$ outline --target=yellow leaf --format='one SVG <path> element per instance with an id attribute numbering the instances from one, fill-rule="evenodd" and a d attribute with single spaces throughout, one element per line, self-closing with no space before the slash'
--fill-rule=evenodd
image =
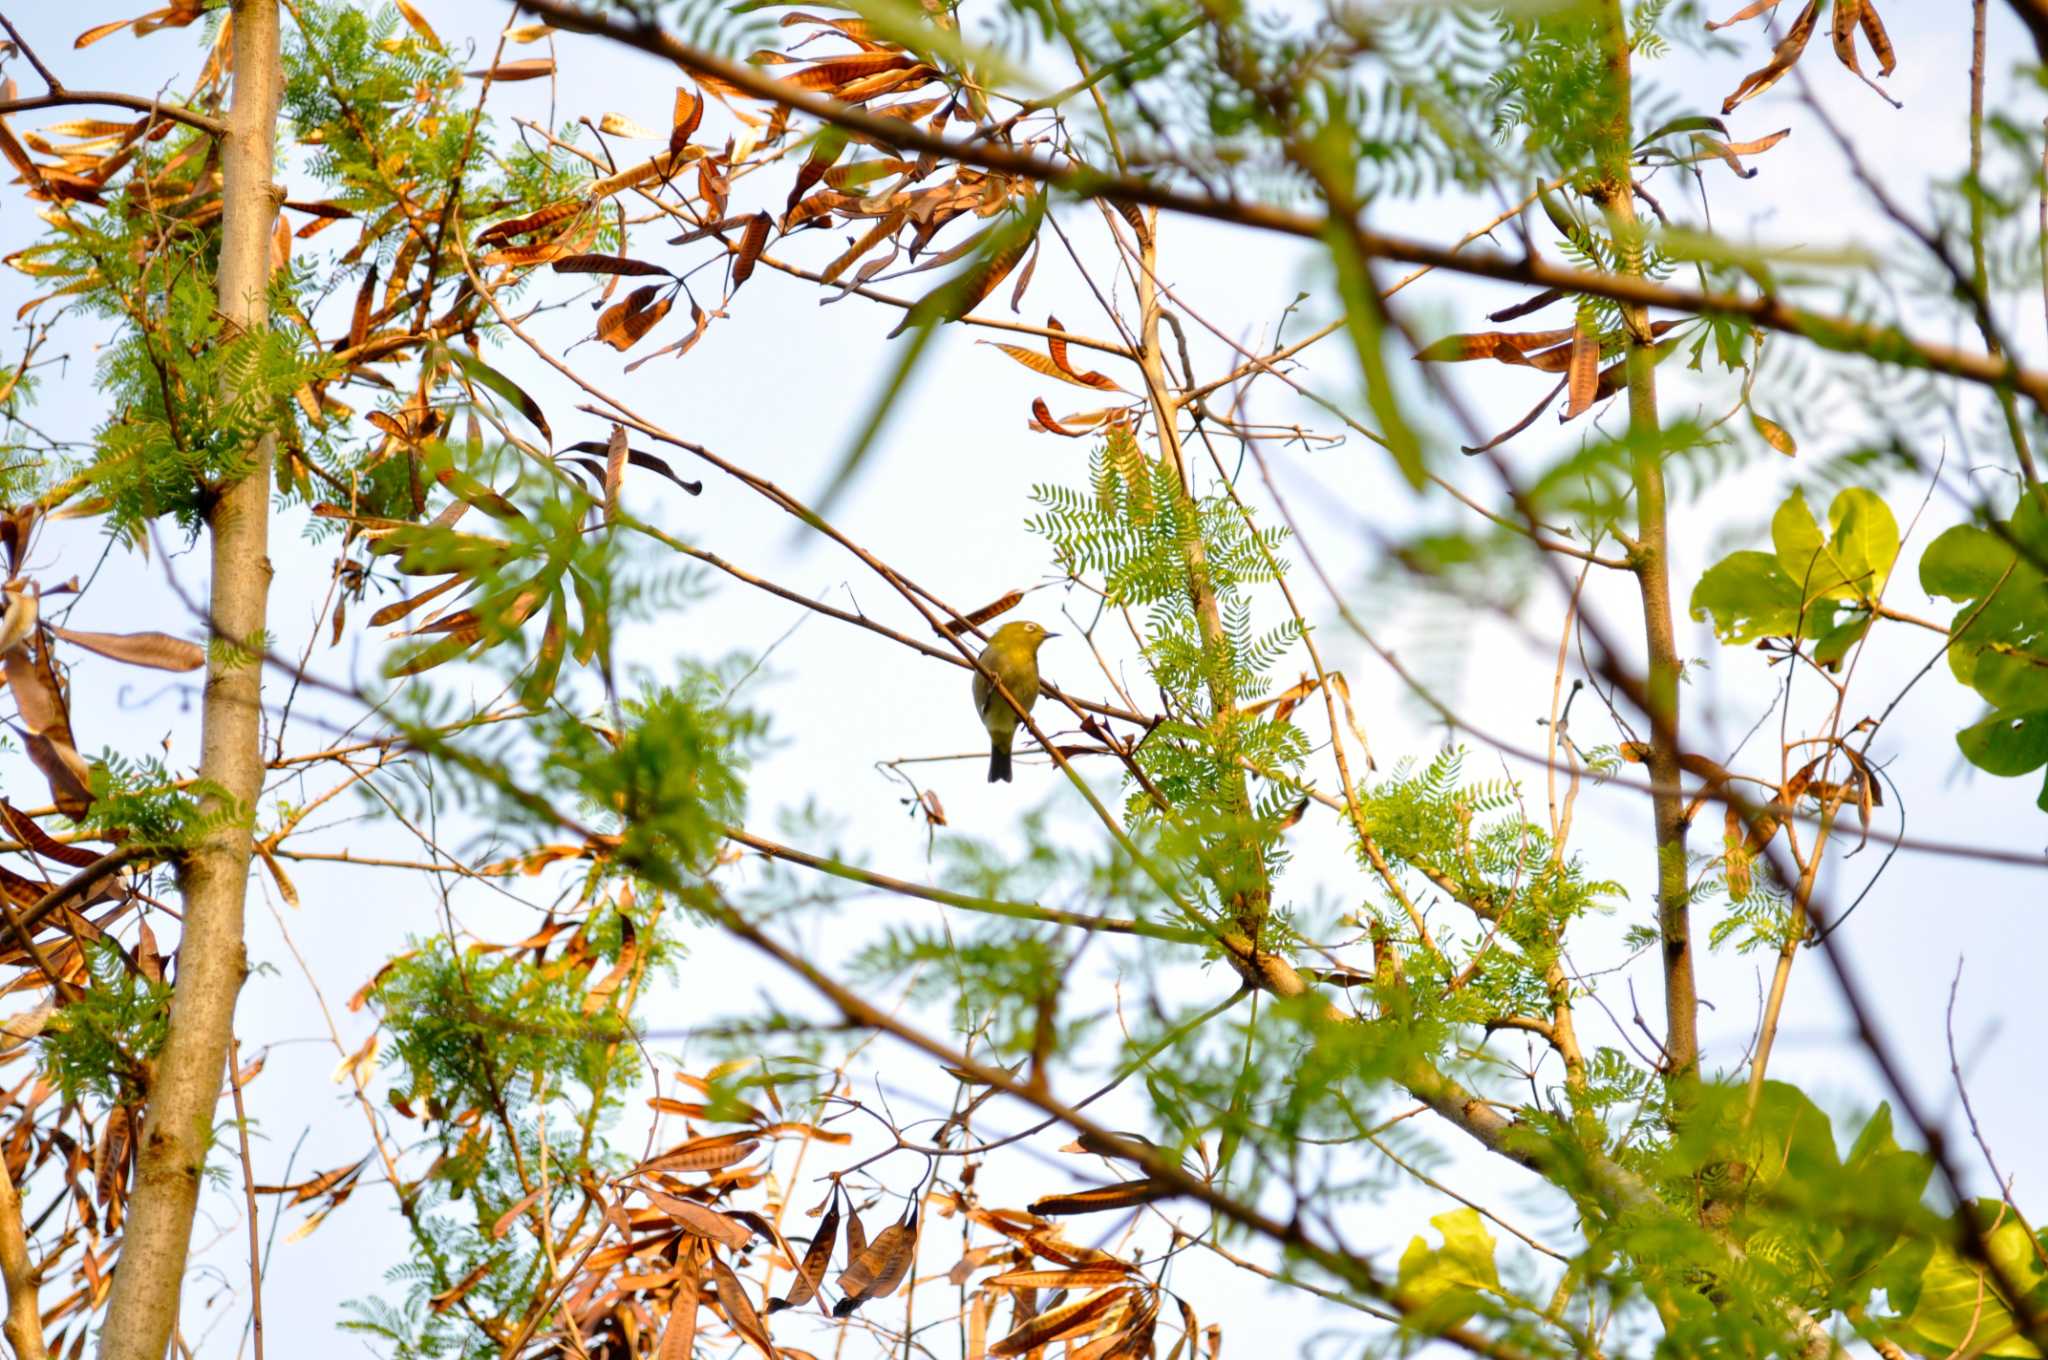
<path id="1" fill-rule="evenodd" d="M 437 51 L 443 50 L 443 45 L 437 34 L 419 10 L 407 0 L 393 0 L 399 11 L 408 24 L 427 45 Z"/>
<path id="2" fill-rule="evenodd" d="M 1751 422 L 1757 431 L 1772 448 L 1787 456 L 1796 456 L 1797 446 L 1793 438 L 1782 426 L 1751 410 L 1750 414 Z"/>
<path id="3" fill-rule="evenodd" d="M 662 139 L 666 134 L 654 132 L 622 114 L 614 113 L 605 113 L 599 121 L 600 130 L 609 135 L 638 139 Z"/>

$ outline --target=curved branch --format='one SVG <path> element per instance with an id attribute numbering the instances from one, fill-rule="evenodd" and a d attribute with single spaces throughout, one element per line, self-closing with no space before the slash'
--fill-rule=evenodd
<path id="1" fill-rule="evenodd" d="M 1028 178 L 1078 195 L 1146 205 L 1320 242 L 1328 240 L 1329 218 L 1245 200 L 1207 196 L 1002 146 L 962 142 L 797 87 L 748 65 L 684 42 L 651 25 L 594 13 L 562 0 L 532 0 L 526 7 L 561 29 L 609 38 L 733 87 L 750 96 L 780 104 L 900 149 L 933 154 L 991 171 Z M 2048 407 L 2048 372 L 2026 368 L 2010 358 L 1919 339 L 1892 328 L 1804 308 L 1770 295 L 1755 297 L 1669 286 L 1648 279 L 1565 267 L 1534 258 L 1518 259 L 1495 252 L 1469 252 L 1374 231 L 1354 222 L 1347 233 L 1362 254 L 1479 277 L 1606 298 L 1633 305 L 1739 318 L 1761 327 L 1803 337 L 1824 348 L 1862 353 L 1881 362 L 1923 368 L 1978 385 L 2015 389 Z"/>
<path id="2" fill-rule="evenodd" d="M 0 101 L 0 116 L 46 108 L 81 106 L 113 106 L 161 116 L 217 138 L 225 136 L 227 128 L 220 120 L 177 104 L 115 91 L 78 91 L 57 87 L 45 94 Z"/>

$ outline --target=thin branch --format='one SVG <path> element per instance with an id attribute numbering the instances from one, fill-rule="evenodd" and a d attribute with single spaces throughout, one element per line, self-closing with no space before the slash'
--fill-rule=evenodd
<path id="1" fill-rule="evenodd" d="M 221 121 L 180 105 L 115 91 L 75 91 L 59 88 L 43 95 L 22 97 L 0 102 L 0 116 L 46 108 L 81 106 L 113 106 L 159 116 L 215 137 L 225 137 L 227 129 Z"/>
<path id="2" fill-rule="evenodd" d="M 961 142 L 800 88 L 749 65 L 684 42 L 647 23 L 633 23 L 558 0 L 529 0 L 525 7 L 564 29 L 609 38 L 725 83 L 750 96 L 775 102 L 900 149 L 934 154 L 983 169 L 1032 179 L 1078 195 L 1141 204 L 1319 242 L 1327 240 L 1332 219 L 1250 201 L 1212 197 L 1007 147 Z M 1924 368 L 1979 385 L 2012 387 L 2048 405 L 2048 371 L 2028 369 L 2011 359 L 1913 337 L 1893 328 L 1811 310 L 1770 295 L 1753 297 L 1668 286 L 1643 278 L 1565 267 L 1537 258 L 1516 258 L 1495 252 L 1472 253 L 1370 230 L 1354 220 L 1340 224 L 1364 255 L 1502 281 L 1607 298 L 1634 305 L 1746 319 L 1755 325 L 1803 337 L 1824 348 L 1861 353 L 1881 362 Z"/>
<path id="3" fill-rule="evenodd" d="M 1367 1262 L 1332 1249 L 1309 1237 L 1298 1216 L 1284 1221 L 1222 1192 L 1209 1182 L 1184 1170 L 1178 1159 L 1159 1147 L 1134 1141 L 1102 1125 L 1043 1090 L 955 1050 L 875 1007 L 728 909 L 723 923 L 728 931 L 799 976 L 854 1025 L 886 1033 L 982 1083 L 1031 1104 L 1170 1187 L 1177 1194 L 1200 1202 L 1221 1216 L 1289 1248 L 1362 1291 L 1389 1302 L 1406 1317 L 1414 1311 L 1413 1304 L 1402 1304 L 1390 1283 L 1380 1279 Z M 1527 1360 L 1526 1352 L 1460 1325 L 1429 1328 L 1432 1335 L 1488 1360 Z"/>
<path id="4" fill-rule="evenodd" d="M 251 1336 L 255 1360 L 264 1360 L 264 1330 L 261 1295 L 263 1261 L 260 1243 L 260 1226 L 239 1059 L 239 1040 L 231 1044 L 229 1070 L 245 1193 L 245 1208 L 249 1241 L 251 1300 Z"/>
<path id="5" fill-rule="evenodd" d="M 722 829 L 727 839 L 774 858 L 877 889 L 971 911 L 1077 927 L 1084 930 L 1147 937 L 1179 943 L 1208 944 L 1209 936 L 1204 932 L 1139 920 L 1100 917 L 1027 903 L 977 896 L 919 884 L 853 866 L 760 837 L 741 828 L 728 826 Z"/>

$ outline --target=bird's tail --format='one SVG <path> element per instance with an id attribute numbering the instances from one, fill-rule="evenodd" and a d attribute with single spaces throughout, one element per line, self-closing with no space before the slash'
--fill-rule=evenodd
<path id="1" fill-rule="evenodd" d="M 1002 745 L 992 745 L 989 766 L 988 782 L 1012 782 L 1012 762 L 1010 749 Z"/>

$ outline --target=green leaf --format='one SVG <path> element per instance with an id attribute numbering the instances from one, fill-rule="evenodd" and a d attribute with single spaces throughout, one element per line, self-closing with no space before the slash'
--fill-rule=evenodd
<path id="1" fill-rule="evenodd" d="M 1994 713 L 1957 736 L 1971 762 L 1995 774 L 2025 774 L 2042 765 L 2041 715 L 2048 710 L 2048 578 L 2015 542 L 2033 547 L 2037 538 L 2048 541 L 2043 518 L 2028 498 L 2000 532 L 1966 525 L 1949 528 L 1931 544 L 1921 560 L 1921 584 L 1930 594 L 1956 600 L 1960 606 L 1950 625 L 1949 667 L 1956 679 L 1974 689 Z"/>
<path id="2" fill-rule="evenodd" d="M 1773 517 L 1772 531 L 1779 567 L 1800 588 L 1807 603 L 1830 597 L 1843 600 L 1873 599 L 1881 592 L 1898 551 L 1900 539 L 1896 521 L 1882 499 L 1866 489 L 1851 486 L 1836 496 L 1829 509 L 1829 535 L 1825 538 L 1800 490 L 1787 497 Z"/>
<path id="3" fill-rule="evenodd" d="M 1742 1144 L 1743 1160 L 1752 1168 L 1751 1191 L 1770 1189 L 1782 1179 L 1797 1184 L 1833 1180 L 1840 1164 L 1830 1119 L 1801 1089 L 1788 1083 L 1771 1081 L 1765 1082 L 1757 1108 Z"/>
<path id="4" fill-rule="evenodd" d="M 1756 551 L 1735 552 L 1708 570 L 1694 588 L 1690 602 L 1690 613 L 1696 621 L 1712 616 L 1716 635 L 1728 645 L 1747 644 L 1763 637 L 1790 635 L 1799 630 L 1801 598 L 1799 588 L 1772 555 Z"/>
<path id="5" fill-rule="evenodd" d="M 1438 1330 L 1464 1320 L 1479 1308 L 1479 1293 L 1502 1293 L 1495 1261 L 1496 1241 L 1485 1228 L 1477 1210 L 1464 1208 L 1433 1217 L 1430 1222 L 1443 1235 L 1442 1249 L 1431 1249 L 1425 1237 L 1415 1236 L 1400 1260 L 1396 1290 L 1399 1298 L 1421 1311 L 1410 1318 L 1416 1326 Z"/>
<path id="6" fill-rule="evenodd" d="M 1779 507 L 1772 519 L 1772 540 L 1781 570 L 1797 586 L 1804 582 L 1807 598 L 1817 598 L 1827 587 L 1809 577 L 1813 562 L 1824 546 L 1824 538 L 1802 492 L 1796 490 Z"/>
<path id="7" fill-rule="evenodd" d="M 1427 476 L 1422 444 L 1402 409 L 1393 388 L 1384 352 L 1388 328 L 1378 289 L 1350 234 L 1333 225 L 1326 234 L 1346 309 L 1347 327 L 1359 360 L 1368 402 L 1386 447 L 1411 488 L 1421 489 Z"/>
<path id="8" fill-rule="evenodd" d="M 1919 570 L 1922 588 L 1930 595 L 1958 601 L 1974 601 L 1991 592 L 2014 563 L 2015 553 L 2011 546 L 1996 535 L 1971 525 L 1955 525 L 1938 536 L 1922 555 Z"/>
<path id="9" fill-rule="evenodd" d="M 1882 498 L 1862 487 L 1848 487 L 1837 495 L 1829 508 L 1829 520 L 1831 532 L 1830 548 L 1858 594 L 1868 599 L 1881 595 L 1900 548 L 1900 535 L 1896 520 Z"/>
<path id="10" fill-rule="evenodd" d="M 2007 777 L 2023 775 L 2048 764 L 2048 708 L 2024 712 L 2000 711 L 1957 733 L 1957 741 L 1965 756 L 1974 764 L 1992 774 Z"/>
<path id="11" fill-rule="evenodd" d="M 1854 1194 L 1858 1213 L 1842 1217 L 1839 1241 L 1830 1253 L 1828 1264 L 1838 1307 L 1862 1307 L 1873 1289 L 1884 1288 L 1893 1306 L 1909 1313 L 1930 1254 L 1933 1217 L 1921 1202 L 1933 1165 L 1925 1155 L 1900 1148 L 1895 1141 L 1890 1106 L 1882 1103 L 1863 1127 L 1843 1164 L 1841 1190 Z"/>
<path id="12" fill-rule="evenodd" d="M 1864 612 L 1855 612 L 1847 621 L 1832 627 L 1822 634 L 1813 651 L 1815 661 L 1824 666 L 1836 667 L 1868 631 L 1874 616 Z"/>
<path id="13" fill-rule="evenodd" d="M 1916 1305 L 1902 1323 L 1897 1339 L 1904 1347 L 1922 1355 L 1945 1357 L 1966 1349 L 1973 1354 L 2038 1360 L 2041 1351 L 2017 1333 L 2016 1319 L 1998 1298 L 1988 1272 L 1975 1262 L 1962 1259 L 1947 1243 L 1937 1244 L 1922 1274 Z M 1976 1208 L 1981 1220 L 1999 1224 L 1988 1236 L 1988 1253 L 2005 1275 L 2030 1294 L 2046 1277 L 2025 1226 L 1999 1201 L 1979 1200 Z"/>

